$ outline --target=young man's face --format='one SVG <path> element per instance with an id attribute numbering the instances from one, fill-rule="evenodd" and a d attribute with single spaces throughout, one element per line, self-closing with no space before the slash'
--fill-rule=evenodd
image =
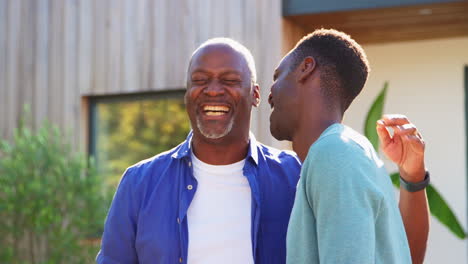
<path id="1" fill-rule="evenodd" d="M 214 44 L 203 48 L 196 53 L 192 58 L 188 73 L 188 87 L 185 95 L 186 109 L 190 119 L 194 134 L 210 140 L 248 136 L 250 121 L 251 108 L 256 102 L 256 97 L 258 97 L 258 90 L 254 89 L 251 80 L 251 76 L 246 61 L 242 55 L 228 46 L 219 44 Z"/>
<path id="2" fill-rule="evenodd" d="M 270 117 L 270 130 L 272 135 L 279 140 L 292 140 L 294 131 L 297 127 L 299 118 L 298 114 L 299 102 L 297 84 L 295 69 L 291 69 L 293 58 L 290 52 L 289 54 L 284 57 L 275 71 L 274 78 L 273 76 L 274 82 L 271 88 L 271 92 L 268 101 L 272 109 Z"/>

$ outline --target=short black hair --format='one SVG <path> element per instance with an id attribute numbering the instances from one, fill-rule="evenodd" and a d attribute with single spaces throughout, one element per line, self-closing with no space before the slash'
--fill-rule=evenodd
<path id="1" fill-rule="evenodd" d="M 291 71 L 293 70 L 308 56 L 313 57 L 320 72 L 321 86 L 325 96 L 339 102 L 343 113 L 345 112 L 355 98 L 361 91 L 367 79 L 370 68 L 365 52 L 359 44 L 348 35 L 342 32 L 332 29 L 318 29 L 302 38 L 296 45 L 292 52 L 293 59 Z"/>

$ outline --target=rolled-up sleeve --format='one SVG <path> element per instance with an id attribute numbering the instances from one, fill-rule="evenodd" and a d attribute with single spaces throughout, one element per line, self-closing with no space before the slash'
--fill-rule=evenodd
<path id="1" fill-rule="evenodd" d="M 123 175 L 115 194 L 105 222 L 101 245 L 101 249 L 96 258 L 96 262 L 100 264 L 123 264 L 138 263 L 138 259 L 135 247 L 136 225 L 138 214 L 138 200 L 135 196 L 135 186 L 134 182 L 137 175 L 135 175 L 135 168 L 129 168 Z"/>

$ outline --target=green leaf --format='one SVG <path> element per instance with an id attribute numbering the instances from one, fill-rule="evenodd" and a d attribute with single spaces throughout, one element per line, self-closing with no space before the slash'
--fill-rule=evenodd
<path id="1" fill-rule="evenodd" d="M 454 234 L 461 239 L 466 238 L 466 234 L 461 225 L 459 221 L 451 209 L 446 202 L 433 185 L 429 185 L 426 189 L 430 210 L 433 216 L 434 216 Z"/>
<path id="2" fill-rule="evenodd" d="M 399 188 L 400 186 L 400 176 L 398 172 L 394 173 L 393 173 L 390 175 L 391 179 L 392 182 L 395 187 Z"/>
<path id="3" fill-rule="evenodd" d="M 436 218 L 455 235 L 461 239 L 466 239 L 466 234 L 462 226 L 450 207 L 449 206 L 437 190 L 433 185 L 429 184 L 426 189 L 427 196 L 430 210 L 432 215 Z M 392 182 L 395 186 L 399 188 L 400 184 L 399 180 L 400 176 L 398 172 L 390 175 Z"/>
<path id="4" fill-rule="evenodd" d="M 382 117 L 384 104 L 388 85 L 388 82 L 385 82 L 383 89 L 373 103 L 366 117 L 364 128 L 364 135 L 367 137 L 374 147 L 375 150 L 378 151 L 379 141 L 376 129 L 376 122 Z"/>

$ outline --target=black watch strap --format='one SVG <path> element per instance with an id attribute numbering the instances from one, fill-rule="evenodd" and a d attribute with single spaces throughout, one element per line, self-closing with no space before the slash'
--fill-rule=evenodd
<path id="1" fill-rule="evenodd" d="M 404 187 L 403 188 L 410 192 L 416 192 L 421 190 L 425 188 L 429 185 L 430 181 L 430 176 L 428 171 L 426 171 L 424 180 L 420 182 L 414 183 L 405 181 L 400 175 L 400 185 Z"/>

